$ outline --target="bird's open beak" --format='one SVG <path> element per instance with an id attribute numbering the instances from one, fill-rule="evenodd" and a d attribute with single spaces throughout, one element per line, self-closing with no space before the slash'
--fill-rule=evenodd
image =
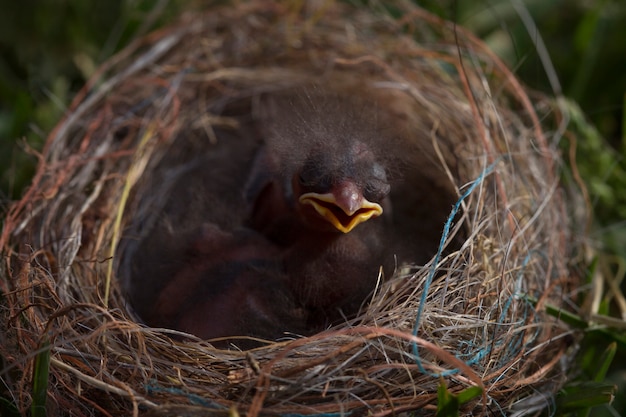
<path id="1" fill-rule="evenodd" d="M 299 202 L 304 205 L 311 205 L 316 211 L 321 216 L 333 225 L 335 228 L 344 233 L 348 233 L 359 224 L 382 214 L 383 210 L 380 204 L 371 202 L 364 198 L 353 183 L 343 184 L 335 188 L 334 192 L 322 194 L 310 192 L 303 194 L 299 197 Z"/>

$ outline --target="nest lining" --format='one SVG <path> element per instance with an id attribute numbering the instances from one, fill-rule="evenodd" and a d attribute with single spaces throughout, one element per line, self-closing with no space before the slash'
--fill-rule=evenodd
<path id="1" fill-rule="evenodd" d="M 485 388 L 485 396 L 465 406 L 467 414 L 511 412 L 520 400 L 539 390 L 549 393 L 559 388 L 565 375 L 560 358 L 567 358 L 572 334 L 563 323 L 543 312 L 547 304 L 570 309 L 578 278 L 572 271 L 578 249 L 574 229 L 577 219 L 566 206 L 569 196 L 559 185 L 558 137 L 543 130 L 540 120 L 554 118 L 552 106 L 534 106 L 512 74 L 478 40 L 417 8 L 403 4 L 399 20 L 379 12 L 336 5 L 314 10 L 288 10 L 278 4 L 254 2 L 183 17 L 181 23 L 141 39 L 105 65 L 48 139 L 32 187 L 9 211 L 0 241 L 3 251 L 2 303 L 4 380 L 21 411 L 31 402 L 29 385 L 35 355 L 50 343 L 51 380 L 48 405 L 51 410 L 72 410 L 78 415 L 125 415 L 149 410 L 152 415 L 167 415 L 175 406 L 192 416 L 231 406 L 248 415 L 347 413 L 385 415 L 412 410 L 434 411 L 439 374 L 444 374 L 452 392 L 474 384 Z M 341 92 L 363 91 L 364 96 L 389 103 L 386 111 L 408 128 L 425 158 L 414 163 L 424 168 L 414 186 L 427 196 L 433 188 L 447 190 L 438 207 L 428 213 L 436 231 L 433 257 L 403 268 L 380 285 L 358 320 L 316 335 L 271 344 L 246 352 L 220 350 L 201 340 L 176 341 L 177 331 L 148 328 L 138 323 L 118 280 L 124 278 L 123 258 L 133 255 L 133 244 L 118 246 L 161 202 L 153 187 L 175 177 L 176 162 L 212 148 L 218 129 L 234 129 L 233 120 L 216 110 L 232 102 L 315 82 Z M 456 217 L 448 210 L 455 203 Z"/>

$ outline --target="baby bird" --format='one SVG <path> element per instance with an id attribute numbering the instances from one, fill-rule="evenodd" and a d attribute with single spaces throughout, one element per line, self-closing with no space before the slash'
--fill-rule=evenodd
<path id="1" fill-rule="evenodd" d="M 155 301 L 153 313 L 145 319 L 153 326 L 171 328 L 192 334 L 204 339 L 238 337 L 236 341 L 230 340 L 216 341 L 215 345 L 224 347 L 233 341 L 239 348 L 246 349 L 260 345 L 253 338 L 276 340 L 285 336 L 285 331 L 300 333 L 304 331 L 304 314 L 295 303 L 286 284 L 277 255 L 279 251 L 265 239 L 253 231 L 241 230 L 229 233 L 212 224 L 204 224 L 190 241 L 182 267 L 162 290 Z"/>
<path id="2" fill-rule="evenodd" d="M 265 144 L 256 157 L 245 192 L 250 207 L 249 226 L 258 231 L 284 250 L 284 264 L 289 286 L 295 297 L 310 313 L 307 323 L 310 328 L 318 329 L 354 315 L 375 286 L 381 266 L 390 274 L 393 266 L 392 254 L 386 248 L 386 227 L 391 223 L 391 207 L 388 197 L 391 187 L 389 166 L 393 163 L 392 141 L 377 124 L 373 109 L 351 99 L 334 96 L 297 94 L 266 102 Z"/>
<path id="3" fill-rule="evenodd" d="M 148 326 L 167 328 L 189 333 L 203 339 L 232 338 L 215 344 L 220 347 L 235 346 L 245 349 L 259 345 L 249 337 L 273 340 L 285 337 L 287 332 L 304 333 L 305 319 L 287 284 L 281 257 L 283 250 L 257 232 L 244 226 L 247 214 L 243 190 L 249 175 L 251 162 L 258 151 L 260 140 L 248 124 L 242 123 L 239 129 L 214 129 L 219 141 L 203 154 L 192 146 L 205 139 L 203 131 L 184 130 L 180 145 L 172 149 L 152 180 L 154 192 L 146 194 L 145 211 L 126 232 L 124 258 L 122 264 L 124 290 L 135 314 Z"/>

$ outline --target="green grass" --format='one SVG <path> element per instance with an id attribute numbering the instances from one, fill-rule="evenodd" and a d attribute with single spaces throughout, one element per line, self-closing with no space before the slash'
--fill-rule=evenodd
<path id="1" fill-rule="evenodd" d="M 426 0 L 417 2 L 436 13 L 468 27 L 484 39 L 516 72 L 526 85 L 551 95 L 563 95 L 568 98 L 572 129 L 578 137 L 577 167 L 588 188 L 590 201 L 594 210 L 593 227 L 590 238 L 598 250 L 594 268 L 607 278 L 621 284 L 626 264 L 626 137 L 624 133 L 626 90 L 626 3 L 622 0 L 527 0 L 522 2 L 511 0 Z M 182 0 L 109 0 L 105 2 L 86 2 L 82 0 L 23 0 L 3 2 L 0 18 L 0 211 L 3 202 L 18 198 L 32 175 L 36 158 L 24 151 L 27 146 L 40 150 L 44 138 L 63 114 L 72 97 L 100 64 L 136 36 L 168 21 L 189 2 Z M 558 415 L 606 417 L 626 412 L 626 354 L 624 329 L 588 323 L 588 318 L 568 317 L 585 332 L 573 379 L 557 398 Z M 33 382 L 34 398 L 45 402 L 44 364 Z M 599 313 L 619 318 L 621 312 L 610 299 L 604 298 Z M 453 396 L 442 389 L 442 405 L 453 409 L 465 399 Z M 621 387 L 611 406 L 606 403 L 614 385 Z M 548 65 L 539 33 L 554 66 Z M 454 411 L 441 411 L 441 415 L 454 415 Z M 0 407 L 7 400 L 0 398 Z"/>
<path id="2" fill-rule="evenodd" d="M 47 413 L 46 406 L 49 381 L 50 355 L 49 341 L 43 341 L 40 351 L 37 355 L 36 354 L 32 379 L 32 394 L 31 417 L 46 417 Z"/>
<path id="3" fill-rule="evenodd" d="M 111 0 L 94 2 L 77 0 L 21 0 L 2 2 L 0 18 L 0 197 L 18 198 L 34 172 L 35 157 L 25 153 L 24 143 L 35 149 L 40 149 L 47 134 L 60 119 L 73 96 L 101 63 L 139 35 L 172 19 L 186 2 L 182 0 L 161 1 L 157 0 Z"/>
<path id="4" fill-rule="evenodd" d="M 436 417 L 459 417 L 459 409 L 466 403 L 470 401 L 481 397 L 483 393 L 481 388 L 477 386 L 471 386 L 456 394 L 451 393 L 446 385 L 446 384 L 442 377 L 438 389 L 438 400 Z"/>

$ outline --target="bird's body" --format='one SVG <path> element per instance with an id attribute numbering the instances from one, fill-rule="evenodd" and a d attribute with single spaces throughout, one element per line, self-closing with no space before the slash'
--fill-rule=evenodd
<path id="1" fill-rule="evenodd" d="M 201 338 L 210 339 L 233 336 L 248 336 L 271 340 L 285 336 L 285 332 L 300 333 L 304 331 L 304 316 L 291 294 L 282 271 L 278 249 L 264 238 L 251 230 L 239 230 L 230 234 L 211 224 L 205 224 L 189 239 L 182 268 L 177 271 L 155 300 L 153 313 L 145 318 L 153 325 L 172 328 L 193 334 Z M 239 347 L 252 347 L 255 343 L 241 339 L 238 343 Z"/>
<path id="2" fill-rule="evenodd" d="M 391 209 L 388 197 L 390 186 L 386 165 L 392 158 L 381 153 L 393 138 L 386 138 L 371 113 L 371 108 L 364 108 L 363 104 L 339 97 L 314 96 L 302 94 L 267 102 L 264 132 L 265 143 L 255 157 L 245 194 L 251 208 L 248 224 L 283 250 L 284 269 L 295 298 L 309 312 L 307 322 L 310 329 L 316 330 L 354 315 L 374 288 L 381 268 L 388 274 L 392 274 L 393 258 L 386 245 L 388 227 L 391 221 Z"/>
<path id="3" fill-rule="evenodd" d="M 289 248 L 284 257 L 284 264 L 289 286 L 295 297 L 305 308 L 308 313 L 306 322 L 309 329 L 318 331 L 330 325 L 339 323 L 354 316 L 360 309 L 374 289 L 379 277 L 379 272 L 390 271 L 393 266 L 391 257 L 384 246 L 378 225 L 363 224 L 360 229 L 344 235 L 318 233 L 300 239 Z"/>

